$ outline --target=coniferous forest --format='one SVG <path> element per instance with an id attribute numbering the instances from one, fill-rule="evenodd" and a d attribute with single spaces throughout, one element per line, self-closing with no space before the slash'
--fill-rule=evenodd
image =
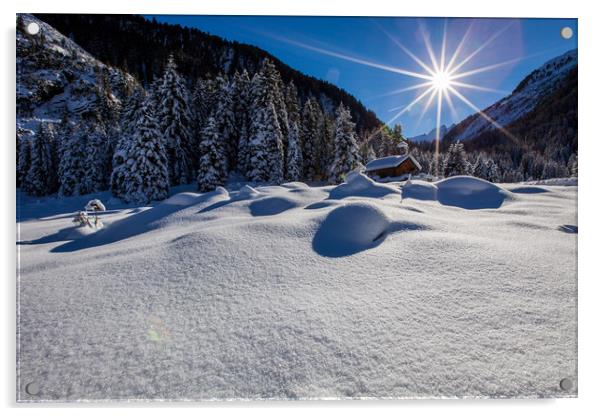
<path id="1" fill-rule="evenodd" d="M 289 181 L 336 183 L 343 181 L 346 173 L 377 157 L 398 154 L 405 139 L 400 125 L 385 126 L 355 98 L 332 84 L 301 74 L 256 47 L 227 41 L 194 29 L 162 24 L 137 16 L 83 15 L 38 15 L 60 32 L 33 37 L 24 32 L 23 18 L 18 16 L 17 56 L 20 68 L 17 107 L 18 118 L 37 121 L 17 129 L 17 185 L 29 195 L 78 195 L 110 189 L 113 195 L 129 202 L 146 202 L 167 198 L 171 186 L 195 183 L 203 193 L 224 185 L 232 175 L 242 181 L 277 184 Z M 411 143 L 410 151 L 422 167 L 422 173 L 433 176 L 473 175 L 494 182 L 515 182 L 577 175 L 576 68 L 535 109 L 508 127 L 521 142 L 511 142 L 500 130 L 489 130 L 461 142 L 455 139 L 471 118 L 449 130 L 440 145 L 441 153 L 435 154 L 435 143 Z M 44 116 L 39 115 L 41 105 L 45 110 Z M 118 41 L 126 35 L 129 42 Z M 102 32 L 89 27 L 102 27 Z"/>

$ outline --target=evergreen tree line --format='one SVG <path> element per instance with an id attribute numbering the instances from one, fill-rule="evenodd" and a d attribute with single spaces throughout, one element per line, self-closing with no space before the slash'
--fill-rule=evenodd
<path id="1" fill-rule="evenodd" d="M 433 151 L 414 147 L 411 153 L 422 166 L 422 172 L 435 176 L 446 177 L 461 175 L 470 175 L 494 182 L 502 182 L 506 183 L 566 177 L 576 177 L 578 172 L 578 162 L 576 153 L 572 154 L 566 163 L 545 157 L 539 153 L 534 151 L 523 153 L 518 161 L 513 160 L 512 155 L 505 152 L 490 152 L 478 151 L 466 152 L 463 142 L 454 142 L 449 145 L 448 149 L 436 158 Z"/>
<path id="2" fill-rule="evenodd" d="M 134 90 L 119 109 L 99 101 L 95 112 L 73 126 L 66 117 L 56 128 L 50 123 L 41 123 L 36 135 L 19 139 L 18 164 L 18 179 L 23 190 L 33 195 L 45 195 L 57 192 L 64 197 L 111 189 L 114 195 L 126 201 L 145 202 L 167 198 L 169 187 L 196 182 L 200 191 L 209 191 L 225 184 L 229 175 L 235 172 L 251 182 L 280 183 L 287 181 L 327 180 L 333 183 L 341 181 L 346 173 L 358 167 L 361 161 L 355 129 L 349 110 L 341 103 L 332 119 L 313 95 L 301 103 L 293 81 L 285 85 L 273 63 L 268 58 L 251 78 L 246 71 L 235 73 L 231 80 L 224 76 L 199 79 L 192 92 L 188 88 L 171 57 L 162 76 L 146 91 L 140 88 Z M 106 90 L 99 97 L 110 96 Z"/>
<path id="3" fill-rule="evenodd" d="M 350 109 L 353 118 L 356 123 L 356 132 L 373 129 L 381 123 L 375 114 L 349 93 L 329 82 L 302 73 L 290 67 L 267 52 L 255 46 L 227 40 L 207 33 L 195 28 L 163 23 L 137 15 L 78 14 L 34 14 L 39 18 L 70 38 L 86 51 L 105 64 L 122 70 L 133 76 L 146 88 L 163 75 L 169 55 L 174 54 L 178 63 L 178 70 L 190 87 L 201 77 L 215 78 L 221 73 L 232 79 L 237 71 L 241 73 L 246 70 L 251 74 L 257 73 L 266 57 L 272 61 L 285 83 L 295 82 L 299 97 L 303 103 L 312 95 L 321 99 L 325 99 L 336 105 L 341 102 Z"/>

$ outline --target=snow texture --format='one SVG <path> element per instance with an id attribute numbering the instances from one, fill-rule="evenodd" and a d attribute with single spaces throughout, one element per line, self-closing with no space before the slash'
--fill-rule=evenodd
<path id="1" fill-rule="evenodd" d="M 106 227 L 87 236 L 74 230 L 70 219 L 91 197 L 110 202 L 109 192 L 70 198 L 36 198 L 18 194 L 19 235 L 18 400 L 31 400 L 23 393 L 25 384 L 36 380 L 41 388 L 36 400 L 225 399 L 369 397 L 574 397 L 577 390 L 561 391 L 559 381 L 567 376 L 576 380 L 576 297 L 577 187 L 538 185 L 494 185 L 473 178 L 455 177 L 435 183 L 416 181 L 405 185 L 402 203 L 398 192 L 402 184 L 382 185 L 354 173 L 339 187 L 309 187 L 299 183 L 228 190 L 220 187 L 206 194 L 190 192 L 194 186 L 177 188 L 170 199 L 145 205 L 110 205 L 100 215 Z"/>

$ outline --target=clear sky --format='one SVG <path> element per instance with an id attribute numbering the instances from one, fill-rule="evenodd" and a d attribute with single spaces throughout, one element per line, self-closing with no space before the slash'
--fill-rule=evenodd
<path id="1" fill-rule="evenodd" d="M 511 92 L 521 79 L 550 59 L 577 47 L 577 19 L 509 19 L 329 17 L 233 16 L 199 16 L 163 15 L 155 17 L 158 21 L 192 27 L 232 40 L 255 45 L 269 52 L 290 66 L 305 73 L 331 82 L 351 93 L 386 122 L 401 123 L 405 134 L 409 137 L 429 131 L 437 125 L 437 93 L 427 108 L 431 92 L 427 93 L 421 100 L 393 120 L 397 114 L 425 92 L 429 86 L 391 94 L 395 91 L 430 81 L 416 76 L 429 74 L 418 60 L 430 68 L 434 67 L 428 51 L 430 44 L 437 66 L 441 60 L 441 51 L 445 49 L 445 67 L 453 68 L 471 56 L 454 74 L 484 69 L 453 81 L 474 85 L 481 90 L 456 84 L 453 88 L 479 109 L 483 109 Z M 474 109 L 448 90 L 452 106 L 442 99 L 441 123 L 448 125 L 474 113 Z M 463 43 L 451 65 L 450 60 L 464 37 Z M 572 29 L 572 36 L 567 36 L 566 26 Z M 446 41 L 443 49 L 444 32 Z"/>

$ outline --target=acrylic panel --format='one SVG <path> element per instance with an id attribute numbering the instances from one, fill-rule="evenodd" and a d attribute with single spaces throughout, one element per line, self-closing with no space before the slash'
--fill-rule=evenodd
<path id="1" fill-rule="evenodd" d="M 72 401 L 402 398 L 577 397 L 577 68 L 577 19 L 517 19 L 473 18 L 20 14 L 16 16 L 17 321 L 17 400 L 21 402 Z"/>

